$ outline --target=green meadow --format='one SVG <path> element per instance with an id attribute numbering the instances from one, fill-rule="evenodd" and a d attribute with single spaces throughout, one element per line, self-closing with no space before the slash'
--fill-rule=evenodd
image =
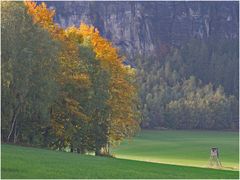
<path id="1" fill-rule="evenodd" d="M 4 178 L 90 178 L 156 178 L 160 179 L 175 178 L 190 178 L 229 179 L 238 179 L 238 171 L 232 170 L 238 166 L 238 134 L 233 132 L 225 132 L 201 131 L 197 132 L 189 131 L 143 131 L 131 141 L 125 141 L 116 148 L 112 149 L 112 153 L 118 158 L 97 157 L 90 155 L 81 155 L 74 153 L 60 152 L 42 149 L 2 144 L 1 151 L 1 177 Z M 227 170 L 221 170 L 198 167 L 189 167 L 192 166 L 204 166 L 208 163 L 209 153 L 209 147 L 216 146 L 220 148 L 220 155 L 223 166 L 229 166 Z M 152 162 L 143 162 L 145 161 L 154 161 Z M 127 159 L 119 159 L 121 158 L 129 158 Z"/>
<path id="2" fill-rule="evenodd" d="M 201 168 L 180 166 L 146 162 L 101 157 L 97 157 L 89 155 L 81 155 L 63 152 L 55 152 L 55 151 L 9 145 L 2 145 L 2 147 L 1 178 L 41 178 L 39 179 L 47 178 L 54 178 L 58 179 L 63 178 L 132 178 L 207 178 L 214 179 L 212 178 L 237 179 L 238 177 L 238 172 L 236 171 L 220 170 Z"/>
<path id="3" fill-rule="evenodd" d="M 112 152 L 116 157 L 129 159 L 173 164 L 192 166 L 208 167 L 209 164 L 210 150 L 211 147 L 218 147 L 220 152 L 220 160 L 224 169 L 233 169 L 237 170 L 239 165 L 239 157 L 238 134 L 237 132 L 215 131 L 179 131 L 174 130 L 158 131 L 154 131 L 142 130 L 136 137 L 129 141 L 125 141 L 115 148 L 112 149 Z"/>

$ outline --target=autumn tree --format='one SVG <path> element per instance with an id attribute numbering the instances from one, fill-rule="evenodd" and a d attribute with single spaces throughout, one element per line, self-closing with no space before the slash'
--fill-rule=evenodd
<path id="1" fill-rule="evenodd" d="M 137 107 L 138 103 L 137 98 L 136 87 L 134 84 L 134 79 L 135 73 L 133 69 L 124 65 L 123 62 L 123 58 L 118 55 L 117 49 L 112 46 L 107 40 L 100 36 L 99 32 L 95 28 L 82 23 L 80 27 L 80 32 L 82 33 L 83 37 L 88 43 L 95 53 L 95 57 L 90 59 L 95 59 L 100 62 L 98 62 L 99 69 L 102 69 L 104 74 L 101 75 L 104 80 L 110 82 L 105 82 L 106 84 L 105 86 L 102 82 L 103 87 L 99 84 L 100 85 L 95 84 L 95 89 L 99 89 L 109 88 L 105 90 L 105 95 L 97 95 L 101 99 L 106 96 L 105 103 L 105 107 L 107 108 L 103 111 L 106 112 L 98 118 L 96 118 L 96 124 L 102 122 L 100 121 L 104 119 L 106 127 L 101 128 L 97 125 L 94 129 L 98 129 L 105 134 L 105 142 L 99 144 L 99 147 L 96 147 L 96 154 L 100 154 L 99 150 L 108 152 L 108 146 L 112 143 L 134 135 L 139 128 L 138 123 L 138 112 Z M 99 76 L 98 74 L 92 76 L 93 79 Z M 96 138 L 100 137 L 96 133 Z M 96 113 L 98 108 L 95 107 Z M 95 141 L 99 141 L 97 138 Z"/>
<path id="2" fill-rule="evenodd" d="M 104 150 L 108 149 L 109 144 L 124 139 L 122 138 L 131 137 L 139 128 L 138 124 L 137 99 L 136 86 L 134 82 L 135 73 L 133 69 L 124 65 L 121 57 L 119 57 L 117 49 L 113 47 L 111 43 L 104 39 L 95 28 L 81 23 L 81 28 L 71 27 L 64 29 L 57 26 L 53 21 L 54 11 L 48 9 L 44 3 L 38 5 L 33 2 L 24 2 L 28 8 L 28 12 L 33 17 L 33 21 L 49 32 L 53 38 L 61 42 L 61 51 L 58 58 L 60 66 L 56 78 L 60 88 L 58 97 L 51 110 L 52 118 L 52 129 L 56 139 L 53 145 L 56 148 L 61 149 L 67 147 L 71 147 L 71 152 L 76 148 L 78 152 L 83 152 L 87 150 L 95 150 L 96 155 L 102 154 Z"/>

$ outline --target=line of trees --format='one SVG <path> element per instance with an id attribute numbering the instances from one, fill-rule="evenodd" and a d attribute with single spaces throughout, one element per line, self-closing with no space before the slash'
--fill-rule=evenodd
<path id="1" fill-rule="evenodd" d="M 71 27 L 64 29 L 55 24 L 53 20 L 55 14 L 54 10 L 49 10 L 44 3 L 38 5 L 33 2 L 28 1 L 24 2 L 2 2 L 1 12 L 2 24 L 1 22 L 2 29 L 1 33 L 2 39 L 2 65 L 1 69 L 2 83 L 2 141 L 7 142 L 28 144 L 46 147 L 61 150 L 65 150 L 69 148 L 71 152 L 75 151 L 79 153 L 84 153 L 88 151 L 94 151 L 96 155 L 109 154 L 109 146 L 118 142 L 126 138 L 132 137 L 139 129 L 139 105 L 135 77 L 135 70 L 123 64 L 123 58 L 119 56 L 118 51 L 107 40 L 100 36 L 99 32 L 93 27 L 82 23 L 79 28 Z"/>
<path id="2" fill-rule="evenodd" d="M 140 88 L 139 92 L 142 104 L 142 110 L 144 118 L 147 121 L 142 122 L 142 126 L 148 128 L 156 128 L 154 127 L 181 129 L 238 129 L 239 121 L 238 113 L 239 109 L 238 94 L 239 90 L 238 83 L 239 83 L 238 64 L 239 59 L 238 50 L 238 44 L 237 40 L 220 40 L 212 39 L 204 41 L 204 40 L 193 39 L 188 43 L 179 48 L 170 48 L 164 45 L 160 50 L 160 57 L 138 58 L 137 63 L 137 80 Z"/>

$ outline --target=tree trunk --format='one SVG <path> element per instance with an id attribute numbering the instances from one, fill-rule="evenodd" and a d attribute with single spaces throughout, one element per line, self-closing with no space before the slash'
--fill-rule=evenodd
<path id="1" fill-rule="evenodd" d="M 24 99 L 28 96 L 29 92 L 29 90 L 24 97 L 20 98 L 20 101 L 14 110 L 13 116 L 12 119 L 11 123 L 12 122 L 10 131 L 8 137 L 7 136 L 7 141 L 10 142 L 12 135 L 13 137 L 13 142 L 15 143 L 17 140 L 16 123 L 17 120 L 16 120 L 20 110 L 20 108 L 24 103 Z M 14 131 L 14 135 L 13 133 Z"/>
<path id="2" fill-rule="evenodd" d="M 110 153 L 109 152 L 110 144 L 108 142 L 106 145 L 106 152 L 109 156 Z"/>
<path id="3" fill-rule="evenodd" d="M 95 154 L 95 156 L 100 156 L 101 154 L 101 147 L 96 147 Z"/>
<path id="4" fill-rule="evenodd" d="M 15 123 L 14 133 L 14 137 L 13 142 L 16 143 L 17 141 L 18 132 L 17 131 L 17 120 Z"/>
<path id="5" fill-rule="evenodd" d="M 17 110 L 20 108 L 17 108 L 17 109 L 14 113 L 12 119 L 12 123 L 10 131 L 8 136 L 7 141 L 10 142 L 12 135 L 13 137 L 13 132 L 16 131 L 16 120 L 19 110 Z"/>

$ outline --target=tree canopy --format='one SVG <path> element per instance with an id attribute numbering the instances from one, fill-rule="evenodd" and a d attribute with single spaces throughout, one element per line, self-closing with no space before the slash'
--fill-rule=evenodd
<path id="1" fill-rule="evenodd" d="M 23 2 L 5 2 L 2 6 L 2 20 L 3 54 L 2 73 L 3 85 L 2 89 L 3 95 L 3 113 L 2 140 L 15 143 L 19 142 L 39 145 L 61 150 L 66 150 L 66 148 L 82 153 L 89 151 L 95 151 L 96 155 L 109 154 L 109 146 L 126 138 L 132 137 L 139 129 L 139 118 L 137 89 L 135 79 L 135 70 L 128 66 L 124 65 L 123 58 L 118 54 L 118 50 L 107 40 L 101 36 L 95 28 L 82 23 L 79 27 L 72 27 L 62 28 L 53 22 L 53 18 L 55 14 L 54 10 L 49 10 L 44 3 L 38 5 L 34 2 L 28 1 Z"/>

